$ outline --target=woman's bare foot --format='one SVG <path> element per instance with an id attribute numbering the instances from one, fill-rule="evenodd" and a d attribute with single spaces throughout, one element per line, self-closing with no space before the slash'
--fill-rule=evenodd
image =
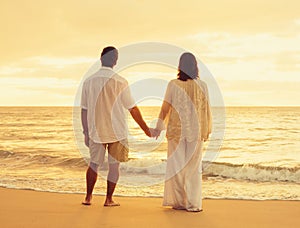
<path id="1" fill-rule="evenodd" d="M 197 208 L 196 208 L 188 208 L 187 211 L 190 212 L 200 212 L 204 210 Z"/>
<path id="2" fill-rule="evenodd" d="M 177 210 L 186 210 L 186 208 L 182 206 L 173 206 L 172 209 Z"/>

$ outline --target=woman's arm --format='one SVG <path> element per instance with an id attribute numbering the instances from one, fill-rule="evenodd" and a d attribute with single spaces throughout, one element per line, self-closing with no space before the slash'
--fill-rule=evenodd
<path id="1" fill-rule="evenodd" d="M 160 111 L 159 118 L 157 123 L 156 128 L 158 131 L 161 131 L 165 129 L 164 121 L 170 110 L 171 105 L 168 102 L 164 101 Z"/>
<path id="2" fill-rule="evenodd" d="M 210 102 L 209 96 L 208 89 L 207 85 L 205 83 L 205 87 L 206 103 L 206 112 L 207 110 L 206 116 L 207 126 L 207 130 L 206 134 L 207 133 L 204 138 L 204 141 L 207 141 L 209 137 L 209 136 L 212 132 L 212 116 Z"/>
<path id="3" fill-rule="evenodd" d="M 164 121 L 166 117 L 169 112 L 171 106 L 168 102 L 164 101 L 162 106 L 161 109 L 159 116 L 159 120 L 160 119 Z"/>
<path id="4" fill-rule="evenodd" d="M 172 101 L 172 81 L 168 84 L 164 99 L 164 101 L 161 108 L 158 121 L 156 127 L 157 132 L 158 134 L 156 138 L 159 136 L 161 131 L 165 129 L 165 126 L 164 121 L 166 118 L 170 110 Z"/>

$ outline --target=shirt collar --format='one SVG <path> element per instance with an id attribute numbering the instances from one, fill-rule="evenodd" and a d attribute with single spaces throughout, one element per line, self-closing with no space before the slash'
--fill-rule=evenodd
<path id="1" fill-rule="evenodd" d="M 101 69 L 107 69 L 112 70 L 112 67 L 102 66 L 101 65 Z"/>

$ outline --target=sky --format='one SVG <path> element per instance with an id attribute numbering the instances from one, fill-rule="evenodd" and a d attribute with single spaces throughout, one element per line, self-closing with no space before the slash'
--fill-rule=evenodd
<path id="1" fill-rule="evenodd" d="M 160 1 L 156 0 L 148 1 L 111 1 L 87 0 L 83 1 L 55 0 L 49 1 L 27 0 L 0 0 L 0 24 L 1 28 L 0 57 L 0 106 L 50 106 L 73 105 L 76 93 L 84 75 L 99 58 L 101 51 L 105 46 L 112 45 L 119 48 L 141 42 L 162 42 L 177 46 L 194 53 L 209 70 L 217 82 L 222 94 L 226 106 L 300 106 L 300 1 L 296 0 L 249 0 L 173 1 Z M 176 77 L 176 69 L 163 69 L 158 66 L 147 66 L 142 65 L 129 67 L 123 75 L 125 77 L 136 76 L 141 79 L 154 75 L 170 80 Z"/>

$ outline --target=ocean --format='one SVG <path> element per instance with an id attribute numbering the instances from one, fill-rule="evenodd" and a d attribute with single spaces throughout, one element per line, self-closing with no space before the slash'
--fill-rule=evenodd
<path id="1" fill-rule="evenodd" d="M 206 142 L 203 157 L 203 198 L 214 199 L 284 200 L 300 200 L 300 107 L 226 107 L 226 127 L 218 121 L 217 108 L 213 109 L 214 114 L 214 127 L 215 135 L 210 142 Z M 9 188 L 68 193 L 85 193 L 85 175 L 88 159 L 88 149 L 83 146 L 83 137 L 80 128 L 80 119 L 77 111 L 73 112 L 73 107 L 0 107 L 0 186 Z M 129 116 L 129 137 L 130 147 L 129 162 L 121 164 L 121 176 L 115 194 L 121 196 L 162 197 L 167 155 L 167 143 L 164 134 L 157 140 L 146 137 L 142 131 Z M 99 171 L 98 181 L 95 187 L 95 194 L 106 194 L 107 161 Z M 154 127 L 159 111 L 159 107 L 141 107 L 142 113 L 147 123 Z"/>

